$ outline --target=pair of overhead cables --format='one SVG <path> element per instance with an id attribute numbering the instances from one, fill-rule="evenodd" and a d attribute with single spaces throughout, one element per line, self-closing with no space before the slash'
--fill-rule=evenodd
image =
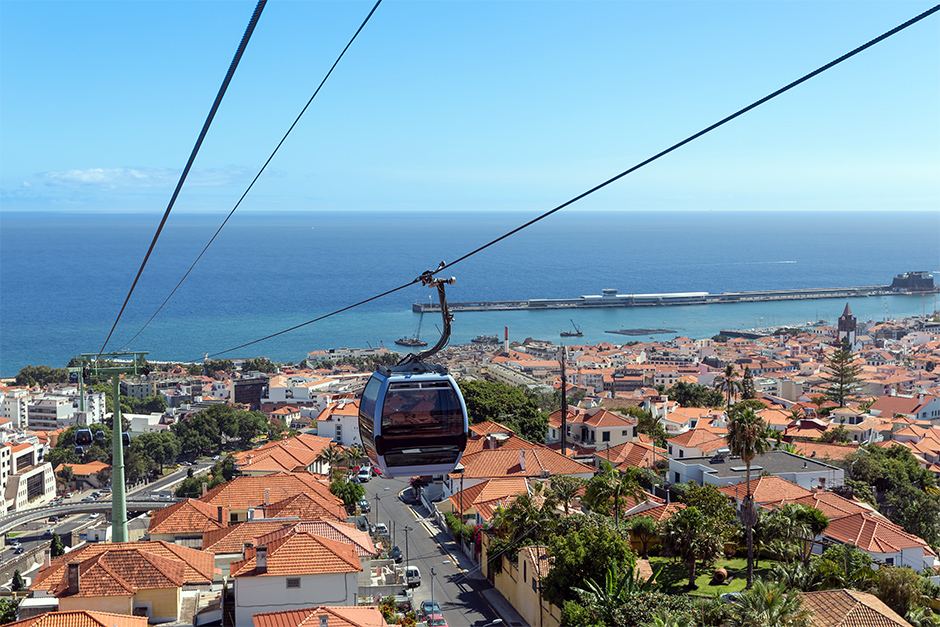
<path id="1" fill-rule="evenodd" d="M 451 262 L 441 262 L 436 270 L 426 272 L 422 275 L 408 282 L 363 300 L 278 332 L 208 355 L 214 357 L 262 342 L 325 319 L 404 289 L 421 282 L 423 278 L 433 276 L 517 233 L 657 160 L 775 98 L 915 24 L 940 10 L 940 4 L 935 6 L 813 71 L 686 138 L 542 214 L 514 229 L 465 254 Z"/>
<path id="2" fill-rule="evenodd" d="M 121 309 L 99 354 L 103 353 L 128 303 L 166 221 L 195 158 L 254 29 L 267 0 L 259 0 L 248 26 L 197 141 L 139 270 Z M 139 336 L 173 296 L 192 271 L 265 170 L 309 107 L 352 44 L 376 11 L 383 0 L 377 0 L 367 15 L 329 69 L 313 93 L 232 209 L 175 287 L 144 325 L 123 345 L 122 349 Z"/>

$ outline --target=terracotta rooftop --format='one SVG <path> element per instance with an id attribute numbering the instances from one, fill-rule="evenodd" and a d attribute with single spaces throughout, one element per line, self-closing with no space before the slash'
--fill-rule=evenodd
<path id="1" fill-rule="evenodd" d="M 464 477 L 470 479 L 514 476 L 519 477 L 539 477 L 544 469 L 551 475 L 594 473 L 594 468 L 568 458 L 544 446 L 538 446 L 533 448 L 516 450 L 501 448 L 493 450 L 483 450 L 471 456 L 464 455 L 462 462 L 465 467 Z M 453 477 L 459 477 L 459 474 L 454 474 Z"/>
<path id="2" fill-rule="evenodd" d="M 824 531 L 824 535 L 845 544 L 850 543 L 863 550 L 873 553 L 897 553 L 903 548 L 923 547 L 929 552 L 929 548 L 923 539 L 907 533 L 900 527 L 891 522 L 862 513 L 857 513 L 830 521 L 828 528 Z"/>
<path id="3" fill-rule="evenodd" d="M 754 497 L 756 503 L 765 503 L 797 499 L 812 494 L 812 492 L 784 479 L 774 476 L 760 476 L 751 480 L 750 485 L 751 492 Z M 747 482 L 741 482 L 736 484 L 718 487 L 718 490 L 742 502 L 747 493 Z"/>
<path id="4" fill-rule="evenodd" d="M 296 517 L 301 521 L 324 520 L 334 520 L 338 522 L 346 522 L 349 516 L 344 506 L 323 499 L 318 496 L 301 493 L 272 504 L 264 509 L 266 518 L 279 518 Z"/>
<path id="5" fill-rule="evenodd" d="M 673 502 L 674 503 L 663 504 L 656 507 L 629 515 L 627 518 L 631 518 L 637 516 L 649 516 L 660 522 L 669 518 L 678 511 L 686 507 L 685 503 Z"/>
<path id="6" fill-rule="evenodd" d="M 358 606 L 354 607 L 340 606 L 325 606 L 304 609 L 253 614 L 254 627 L 319 627 L 320 616 L 326 616 L 329 627 L 389 627 L 377 606 Z"/>
<path id="7" fill-rule="evenodd" d="M 299 522 L 290 527 L 286 527 L 255 537 L 253 544 L 257 546 L 265 546 L 280 538 L 295 532 L 308 533 L 324 538 L 351 545 L 356 551 L 358 557 L 363 558 L 374 557 L 379 553 L 368 532 L 358 530 L 354 525 L 329 521 Z"/>
<path id="8" fill-rule="evenodd" d="M 261 507 L 266 503 L 266 497 L 270 499 L 269 503 L 274 503 L 295 495 L 306 493 L 320 496 L 327 501 L 342 506 L 342 501 L 329 492 L 328 484 L 317 475 L 305 472 L 281 472 L 262 476 L 240 476 L 211 490 L 199 500 L 212 505 L 226 507 L 232 510 L 246 510 L 250 507 Z"/>
<path id="9" fill-rule="evenodd" d="M 297 524 L 298 520 L 250 520 L 242 523 L 214 531 L 203 533 L 203 550 L 215 555 L 222 554 L 231 554 L 242 553 L 246 542 L 254 543 L 254 538 L 264 535 L 273 531 L 287 527 L 291 527 Z"/>
<path id="10" fill-rule="evenodd" d="M 869 514 L 879 518 L 883 516 L 866 504 L 847 499 L 832 492 L 814 492 L 808 495 L 794 499 L 787 499 L 777 502 L 764 503 L 763 506 L 768 509 L 780 507 L 787 504 L 802 504 L 819 510 L 831 521 L 846 516 L 859 513 Z"/>
<path id="11" fill-rule="evenodd" d="M 104 552 L 137 549 L 154 554 L 160 557 L 182 562 L 184 569 L 183 576 L 185 585 L 211 584 L 216 573 L 213 554 L 163 541 L 141 541 L 124 543 L 92 543 L 81 546 L 63 556 L 53 559 L 49 566 L 39 571 L 30 589 L 34 591 L 52 591 L 59 585 L 66 570 L 66 562 L 84 561 Z"/>
<path id="12" fill-rule="evenodd" d="M 305 532 L 298 532 L 293 528 L 267 546 L 267 567 L 262 573 L 257 568 L 257 547 L 246 550 L 244 559 L 230 564 L 231 577 L 264 576 L 286 576 L 359 572 L 363 570 L 355 550 L 351 545 L 331 540 Z"/>
<path id="13" fill-rule="evenodd" d="M 799 593 L 804 607 L 812 612 L 811 623 L 814 627 L 912 627 L 909 623 L 872 594 L 846 589 Z"/>
<path id="14" fill-rule="evenodd" d="M 464 490 L 462 497 L 460 491 L 448 498 L 456 510 L 459 510 L 462 502 L 465 511 L 481 503 L 503 500 L 521 494 L 528 494 L 528 485 L 525 478 L 518 477 L 510 478 L 495 478 L 477 484 L 470 488 Z"/>
<path id="15" fill-rule="evenodd" d="M 155 511 L 151 519 L 148 529 L 148 533 L 155 534 L 201 533 L 227 527 L 228 513 L 227 508 L 221 508 L 213 506 L 195 499 L 186 499 L 166 508 Z"/>
<path id="16" fill-rule="evenodd" d="M 62 579 L 52 592 L 57 598 L 70 597 L 94 597 L 129 596 L 142 589 L 155 589 L 178 588 L 183 587 L 185 568 L 183 562 L 177 559 L 169 559 L 136 547 L 123 549 L 118 544 L 116 549 L 102 552 L 80 562 L 78 591 L 69 592 L 68 568 L 63 569 Z M 77 561 L 73 559 L 68 563 Z"/>
<path id="17" fill-rule="evenodd" d="M 7 624 L 8 627 L 146 627 L 148 623 L 147 616 L 137 616 L 114 614 L 102 612 L 85 610 L 57 612 L 49 612 Z"/>

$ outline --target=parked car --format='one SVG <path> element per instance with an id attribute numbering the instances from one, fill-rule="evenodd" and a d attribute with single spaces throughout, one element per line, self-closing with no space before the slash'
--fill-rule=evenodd
<path id="1" fill-rule="evenodd" d="M 57 516 L 52 516 L 48 518 L 48 522 L 57 522 L 59 521 L 59 517 Z"/>
<path id="2" fill-rule="evenodd" d="M 441 614 L 441 609 L 439 605 L 436 601 L 423 601 L 420 607 L 420 615 L 423 619 L 433 614 Z"/>
<path id="3" fill-rule="evenodd" d="M 103 514 L 95 512 L 97 513 L 92 513 L 89 517 L 89 519 L 96 519 L 98 518 Z"/>
<path id="4" fill-rule="evenodd" d="M 389 536 L 389 531 L 387 525 L 384 523 L 379 523 L 375 525 L 375 535 L 380 536 Z"/>
<path id="5" fill-rule="evenodd" d="M 94 499 L 100 498 L 101 494 L 101 493 L 96 491 L 91 494 L 91 497 Z"/>
<path id="6" fill-rule="evenodd" d="M 90 497 L 85 497 L 81 499 L 81 502 L 93 502 L 95 499 L 93 497 L 89 496 Z"/>
<path id="7" fill-rule="evenodd" d="M 446 621 L 441 613 L 436 613 L 430 615 L 426 617 L 425 621 L 428 627 L 448 627 Z"/>
<path id="8" fill-rule="evenodd" d="M 405 584 L 410 588 L 420 587 L 421 582 L 420 570 L 415 566 L 406 566 L 404 573 Z"/>
<path id="9" fill-rule="evenodd" d="M 21 554 L 26 550 L 21 546 L 17 546 L 15 549 L 15 554 Z"/>
<path id="10" fill-rule="evenodd" d="M 71 494 L 73 493 L 69 492 L 64 495 L 66 499 L 71 499 L 73 495 Z"/>
<path id="11" fill-rule="evenodd" d="M 357 475 L 360 482 L 368 482 L 372 476 L 370 467 L 361 467 Z"/>
<path id="12" fill-rule="evenodd" d="M 400 549 L 397 545 L 393 545 L 388 553 L 388 557 L 393 560 L 397 563 L 401 563 L 403 560 L 403 555 Z"/>
<path id="13" fill-rule="evenodd" d="M 358 505 L 363 513 L 368 513 L 371 511 L 371 507 L 370 503 L 367 499 L 363 498 L 358 501 Z"/>
<path id="14" fill-rule="evenodd" d="M 52 530 L 47 528 L 44 533 L 43 536 L 46 537 L 51 537 L 53 534 Z"/>

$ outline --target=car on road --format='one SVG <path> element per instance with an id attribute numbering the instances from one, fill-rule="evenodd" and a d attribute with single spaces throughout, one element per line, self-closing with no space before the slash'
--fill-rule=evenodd
<path id="1" fill-rule="evenodd" d="M 371 505 L 367 499 L 364 498 L 359 500 L 357 504 L 363 513 L 369 513 L 371 510 Z"/>
<path id="2" fill-rule="evenodd" d="M 430 615 L 426 617 L 425 621 L 428 627 L 448 627 L 446 621 L 441 613 L 430 614 Z"/>
<path id="3" fill-rule="evenodd" d="M 371 466 L 366 465 L 359 468 L 357 475 L 358 479 L 362 482 L 366 482 L 370 480 L 372 476 L 372 471 Z"/>
<path id="4" fill-rule="evenodd" d="M 421 584 L 421 577 L 419 569 L 415 566 L 406 566 L 404 573 L 404 577 L 407 587 L 412 588 L 419 587 Z"/>
<path id="5" fill-rule="evenodd" d="M 389 559 L 391 559 L 396 563 L 401 563 L 403 560 L 403 555 L 401 550 L 397 545 L 393 545 L 389 551 L 388 554 Z"/>
<path id="6" fill-rule="evenodd" d="M 50 537 L 53 535 L 53 531 L 50 529 L 46 529 L 43 535 L 45 537 Z"/>
<path id="7" fill-rule="evenodd" d="M 52 516 L 48 518 L 48 522 L 58 522 L 60 518 L 58 517 L 60 516 Z"/>
<path id="8" fill-rule="evenodd" d="M 85 497 L 81 499 L 81 502 L 93 502 L 95 499 L 90 496 L 89 497 Z"/>
<path id="9" fill-rule="evenodd" d="M 101 494 L 101 493 L 96 491 L 91 494 L 92 499 L 96 499 L 100 498 Z"/>
<path id="10" fill-rule="evenodd" d="M 26 550 L 21 546 L 17 546 L 15 549 L 15 554 L 21 554 Z"/>
<path id="11" fill-rule="evenodd" d="M 440 614 L 442 613 L 441 609 L 439 605 L 436 601 L 423 601 L 420 607 L 420 615 L 422 619 L 427 617 L 433 614 Z"/>
<path id="12" fill-rule="evenodd" d="M 375 535 L 380 536 L 389 536 L 389 531 L 387 525 L 384 523 L 379 523 L 375 525 Z"/>
<path id="13" fill-rule="evenodd" d="M 64 495 L 66 499 L 71 499 L 73 495 L 71 494 L 73 493 L 69 492 Z"/>
<path id="14" fill-rule="evenodd" d="M 89 517 L 89 519 L 96 519 L 102 515 L 103 514 L 99 513 L 95 512 L 97 513 L 92 513 Z"/>

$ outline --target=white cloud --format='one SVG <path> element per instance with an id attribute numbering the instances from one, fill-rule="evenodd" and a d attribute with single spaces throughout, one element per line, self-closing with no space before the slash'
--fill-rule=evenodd
<path id="1" fill-rule="evenodd" d="M 176 185 L 181 171 L 164 168 L 89 168 L 47 172 L 42 175 L 43 180 L 47 185 L 74 188 L 95 188 L 103 190 L 136 189 L 152 188 L 171 189 Z M 215 187 L 227 185 L 245 180 L 246 173 L 243 169 L 231 167 L 222 169 L 192 169 L 185 184 L 203 187 Z"/>

